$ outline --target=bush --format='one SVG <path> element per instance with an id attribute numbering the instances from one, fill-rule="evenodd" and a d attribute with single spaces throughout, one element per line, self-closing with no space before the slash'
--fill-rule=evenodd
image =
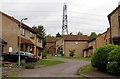
<path id="1" fill-rule="evenodd" d="M 35 67 L 35 63 L 26 63 L 24 67 L 26 68 L 24 69 L 34 69 Z"/>
<path id="2" fill-rule="evenodd" d="M 112 52 L 110 51 L 116 48 L 116 46 L 114 45 L 108 45 L 101 47 L 97 49 L 96 50 L 94 53 L 94 54 L 91 60 L 92 66 L 95 67 L 100 70 L 105 71 L 107 66 L 108 60 L 108 56 L 109 52 Z"/>
<path id="3" fill-rule="evenodd" d="M 107 72 L 113 75 L 119 75 L 120 73 L 120 63 L 118 66 L 118 63 L 112 62 L 110 63 L 108 63 L 107 66 Z"/>
<path id="4" fill-rule="evenodd" d="M 120 46 L 116 46 L 116 48 L 109 53 L 108 61 L 111 62 L 116 62 L 120 63 Z"/>
<path id="5" fill-rule="evenodd" d="M 47 58 L 47 52 L 45 51 L 43 53 L 42 51 L 42 56 L 43 60 L 45 58 Z"/>
<path id="6" fill-rule="evenodd" d="M 107 65 L 107 69 L 108 73 L 115 75 L 116 75 L 120 74 L 120 46 L 117 46 L 116 48 L 109 53 L 109 55 L 108 59 L 109 63 Z"/>
<path id="7" fill-rule="evenodd" d="M 69 54 L 72 58 L 74 56 L 75 50 L 74 48 L 73 50 L 69 50 L 70 54 Z"/>

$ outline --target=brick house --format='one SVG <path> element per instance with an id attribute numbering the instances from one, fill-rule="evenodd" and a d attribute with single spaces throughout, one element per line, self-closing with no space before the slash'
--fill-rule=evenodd
<path id="1" fill-rule="evenodd" d="M 99 35 L 95 38 L 91 40 L 88 41 L 88 47 L 83 50 L 84 54 L 84 57 L 87 57 L 92 56 L 93 52 L 98 48 L 102 46 L 110 44 L 110 29 L 108 27 L 107 31 L 106 31 L 103 33 Z"/>
<path id="2" fill-rule="evenodd" d="M 88 44 L 88 36 L 86 35 L 64 35 L 64 46 L 63 44 L 64 49 L 63 47 L 64 52 L 64 56 L 70 56 L 70 52 L 68 51 L 73 50 L 75 50 L 75 54 L 74 52 L 76 58 L 77 57 L 82 57 L 83 55 L 83 49 L 86 48 L 87 48 Z"/>
<path id="3" fill-rule="evenodd" d="M 52 55 L 53 57 L 56 53 L 56 41 L 60 39 L 58 38 L 46 38 L 46 47 L 47 53 Z"/>
<path id="4" fill-rule="evenodd" d="M 109 14 L 108 17 L 109 22 L 110 26 L 110 37 L 111 43 L 120 45 L 120 5 L 118 5 L 118 7 Z"/>
<path id="5" fill-rule="evenodd" d="M 56 54 L 62 54 L 63 56 L 63 38 L 60 38 L 60 39 L 56 41 Z"/>
<path id="6" fill-rule="evenodd" d="M 82 57 L 90 57 L 93 53 L 96 48 L 96 38 L 93 39 L 89 41 L 88 42 L 88 47 L 84 49 L 83 48 L 83 52 L 84 56 Z"/>
<path id="7" fill-rule="evenodd" d="M 3 49 L 3 53 L 8 53 L 9 51 L 10 46 L 12 49 L 12 51 L 17 51 L 19 48 L 19 39 L 21 35 L 21 42 L 20 45 L 21 43 L 21 49 L 19 50 L 25 51 L 32 52 L 30 53 L 36 54 L 38 55 L 43 48 L 42 47 L 42 38 L 38 35 L 37 35 L 35 31 L 27 25 L 23 23 L 22 24 L 21 29 L 20 29 L 19 25 L 20 27 L 20 21 L 19 21 L 16 19 L 2 12 L 0 12 L 0 16 L 2 19 L 1 18 L 2 26 L 0 26 L 1 29 L 2 27 L 2 30 L 0 32 L 2 33 L 1 38 L 6 42 L 8 43 L 6 44 L 5 44 Z M 21 30 L 21 34 L 20 33 Z"/>

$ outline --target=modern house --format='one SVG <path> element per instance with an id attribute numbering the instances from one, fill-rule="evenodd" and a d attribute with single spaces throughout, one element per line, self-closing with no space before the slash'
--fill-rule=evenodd
<path id="1" fill-rule="evenodd" d="M 0 18 L 3 18 L 1 19 L 2 25 L 0 27 L 1 28 L 3 29 L 1 30 L 0 31 L 2 34 L 0 38 L 6 42 L 6 45 L 5 43 L 2 51 L 4 53 L 8 53 L 10 48 L 13 50 L 11 51 L 18 51 L 19 49 L 19 43 L 21 47 L 20 47 L 21 49 L 19 50 L 26 51 L 31 52 L 31 53 L 39 55 L 38 54 L 40 55 L 41 51 L 42 49 L 43 51 L 42 44 L 42 40 L 41 36 L 37 35 L 37 34 L 32 28 L 27 25 L 23 23 L 21 25 L 21 29 L 20 26 L 20 21 L 14 18 L 13 17 L 6 14 L 2 12 L 0 12 Z M 20 40 L 21 38 L 21 42 Z"/>
<path id="2" fill-rule="evenodd" d="M 86 35 L 64 35 L 63 38 L 47 38 L 46 41 L 46 48 L 48 53 L 53 55 L 60 54 L 61 54 L 68 57 L 70 56 L 70 50 L 75 50 L 74 56 L 77 57 L 82 57 L 83 55 L 83 51 L 82 50 L 87 47 L 88 36 Z"/>
<path id="3" fill-rule="evenodd" d="M 83 54 L 84 56 L 82 57 L 88 57 L 92 56 L 93 53 L 96 48 L 96 38 L 93 39 L 88 41 L 88 47 L 84 49 L 83 50 Z"/>
<path id="4" fill-rule="evenodd" d="M 56 41 L 60 39 L 58 38 L 46 38 L 46 47 L 47 53 L 52 55 L 53 57 L 56 53 Z"/>
<path id="5" fill-rule="evenodd" d="M 120 5 L 118 5 L 118 7 L 109 14 L 108 17 L 109 22 L 110 26 L 110 37 L 111 43 L 120 45 Z"/>
<path id="6" fill-rule="evenodd" d="M 87 57 L 92 56 L 93 52 L 98 48 L 102 46 L 110 44 L 110 29 L 108 27 L 107 31 L 103 32 L 105 33 L 100 34 L 95 38 L 91 40 L 88 41 L 88 47 L 83 50 L 84 56 L 85 57 Z"/>
<path id="7" fill-rule="evenodd" d="M 82 57 L 83 55 L 83 49 L 86 48 L 87 48 L 88 44 L 88 36 L 86 35 L 64 35 L 64 39 L 63 37 L 64 41 L 63 44 L 64 42 L 63 48 L 64 52 L 64 56 L 68 56 L 66 57 L 70 56 L 70 50 L 75 50 L 75 54 L 74 52 L 75 55 L 73 56 L 78 57 Z"/>

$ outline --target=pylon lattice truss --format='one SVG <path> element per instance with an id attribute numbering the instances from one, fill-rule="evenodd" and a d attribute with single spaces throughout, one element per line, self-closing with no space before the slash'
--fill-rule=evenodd
<path id="1" fill-rule="evenodd" d="M 62 35 L 68 34 L 68 26 L 67 13 L 67 6 L 64 2 L 63 9 L 63 13 L 62 26 Z"/>

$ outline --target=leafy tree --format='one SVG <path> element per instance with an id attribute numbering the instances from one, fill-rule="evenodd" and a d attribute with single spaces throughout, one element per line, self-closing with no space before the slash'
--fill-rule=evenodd
<path id="1" fill-rule="evenodd" d="M 91 32 L 90 37 L 89 35 L 89 40 L 91 40 L 95 38 L 96 38 L 97 34 L 95 32 Z"/>
<path id="2" fill-rule="evenodd" d="M 46 44 L 45 34 L 45 30 L 43 26 L 42 25 L 38 25 L 38 27 L 34 26 L 31 28 L 39 35 L 41 35 L 41 37 L 45 38 L 41 41 L 43 41 L 42 44 L 44 48 Z"/>
<path id="3" fill-rule="evenodd" d="M 56 37 L 49 35 L 51 34 L 49 34 L 44 37 L 46 38 L 54 38 Z"/>
<path id="4" fill-rule="evenodd" d="M 61 38 L 62 36 L 62 34 L 61 36 L 59 32 L 58 32 L 55 37 L 57 38 Z"/>
<path id="5" fill-rule="evenodd" d="M 42 25 L 38 25 L 38 27 L 34 26 L 32 27 L 36 33 L 37 33 L 43 37 L 45 36 L 45 30 L 43 26 Z"/>
<path id="6" fill-rule="evenodd" d="M 78 32 L 77 35 L 83 35 L 83 33 L 82 32 Z"/>
<path id="7" fill-rule="evenodd" d="M 70 34 L 71 35 L 73 35 L 72 31 Z"/>

